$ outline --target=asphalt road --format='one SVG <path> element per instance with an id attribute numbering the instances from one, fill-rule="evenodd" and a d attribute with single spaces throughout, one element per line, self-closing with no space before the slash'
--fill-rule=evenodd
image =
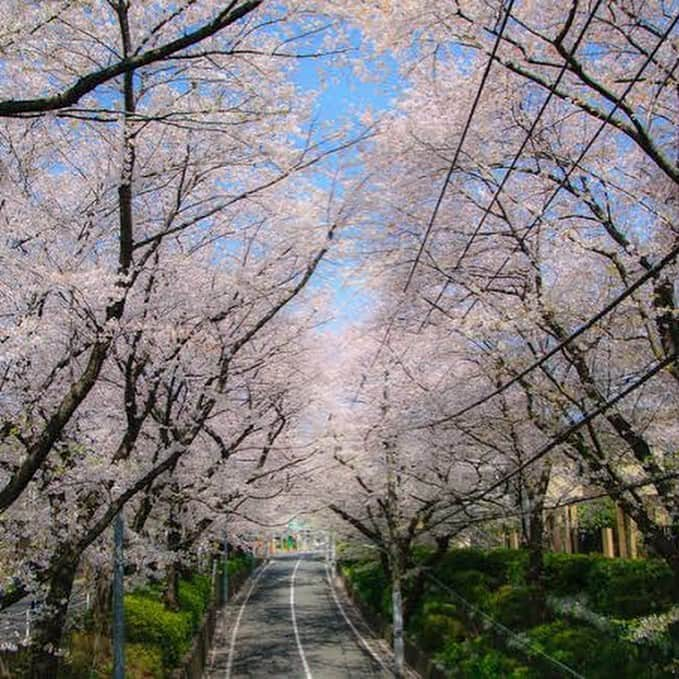
<path id="1" fill-rule="evenodd" d="M 325 562 L 320 556 L 305 554 L 277 557 L 260 569 L 238 598 L 228 606 L 224 623 L 219 631 L 210 671 L 205 675 L 209 679 L 240 679 L 246 677 L 284 677 L 308 679 L 327 679 L 379 677 L 392 676 L 379 641 L 372 638 L 341 593 L 331 586 Z"/>

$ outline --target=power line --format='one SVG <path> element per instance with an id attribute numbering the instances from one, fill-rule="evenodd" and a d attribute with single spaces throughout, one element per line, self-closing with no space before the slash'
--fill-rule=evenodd
<path id="1" fill-rule="evenodd" d="M 474 241 L 487 219 L 505 186 L 511 174 L 516 167 L 528 143 L 531 139 L 539 122 L 552 99 L 563 77 L 568 69 L 569 61 L 575 54 L 581 43 L 603 0 L 598 0 L 595 6 L 589 14 L 569 53 L 568 58 L 564 58 L 564 62 L 555 80 L 549 89 L 548 94 L 537 114 L 530 128 L 525 136 L 508 169 L 497 188 L 490 202 L 484 210 L 482 216 L 453 268 L 458 269 L 471 247 Z M 571 13 L 560 33 L 554 41 L 558 44 L 562 43 L 573 21 L 578 3 L 574 3 Z"/>
<path id="2" fill-rule="evenodd" d="M 675 260 L 679 254 L 679 245 L 677 245 L 662 259 L 654 266 L 649 269 L 632 284 L 625 289 L 594 316 L 572 333 L 506 383 L 471 404 L 452 414 L 422 425 L 415 426 L 412 430 L 422 429 L 439 425 L 455 419 L 467 413 L 490 400 L 523 379 L 530 373 L 541 366 L 607 315 L 651 279 L 656 277 L 661 271 Z"/>
<path id="3" fill-rule="evenodd" d="M 620 97 L 618 97 L 614 105 L 604 120 L 563 177 L 542 207 L 539 213 L 526 229 L 515 248 L 505 259 L 493 276 L 484 284 L 483 291 L 486 291 L 502 272 L 512 257 L 524 243 L 532 230 L 543 218 L 546 212 L 561 191 L 566 185 L 573 173 L 577 169 L 584 158 L 618 110 L 624 100 L 629 94 L 636 83 L 640 81 L 644 71 L 653 60 L 657 52 L 667 39 L 679 20 L 679 13 L 674 18 L 660 39 L 645 60 Z M 478 297 L 468 309 L 467 315 L 477 302 Z"/>
<path id="4" fill-rule="evenodd" d="M 675 247 L 660 263 L 651 269 L 609 304 L 598 314 L 585 323 L 581 328 L 571 335 L 540 359 L 536 361 L 518 375 L 503 386 L 474 403 L 453 414 L 431 423 L 413 428 L 419 429 L 440 424 L 459 417 L 504 391 L 541 365 L 552 356 L 608 314 L 643 284 L 674 260 L 679 252 L 679 248 Z M 511 254 L 507 256 L 499 268 L 485 284 L 483 290 L 487 289 L 500 274 L 518 248 L 522 246 L 531 231 L 542 219 L 547 210 L 608 124 L 625 98 L 654 58 L 656 53 L 669 36 L 679 20 L 679 15 L 677 15 L 656 44 L 611 110 L 560 182 L 542 207 L 540 213 L 529 225 Z M 465 317 L 469 314 L 478 301 L 478 296 L 466 312 Z M 436 304 L 448 285 L 447 281 L 437 298 Z M 550 89 L 550 97 L 556 88 L 555 83 Z M 498 190 L 493 200 L 500 194 Z M 486 213 L 490 211 L 490 204 Z"/>
<path id="5" fill-rule="evenodd" d="M 525 635 L 518 634 L 503 624 L 496 620 L 485 611 L 470 602 L 431 573 L 429 569 L 424 569 L 425 576 L 438 587 L 454 597 L 470 610 L 482 618 L 509 638 L 517 645 L 521 647 L 529 656 L 540 655 L 566 675 L 582 679 L 586 678 L 556 658 L 551 656 L 542 650 L 538 645 L 534 643 Z"/>
<path id="6" fill-rule="evenodd" d="M 568 68 L 568 62 L 575 54 L 581 43 L 603 0 L 598 0 L 595 6 L 588 16 L 584 24 L 560 70 L 554 82 L 549 89 L 548 95 L 539 110 L 512 161 L 509 168 L 503 177 L 490 202 L 483 211 L 481 218 L 453 268 L 453 271 L 458 270 L 477 236 L 487 219 L 505 186 L 511 174 L 514 170 L 528 143 L 531 139 L 538 124 Z M 571 25 L 575 15 L 576 5 L 572 7 L 572 11 L 555 41 L 563 41 Z M 435 305 L 437 305 L 445 293 L 451 281 L 447 279 L 435 299 Z M 435 307 L 428 309 L 426 316 L 419 327 L 420 332 L 426 324 Z"/>
<path id="7" fill-rule="evenodd" d="M 634 490 L 651 486 L 660 483 L 679 479 L 679 472 L 674 472 L 648 478 L 648 477 L 643 480 L 625 484 L 617 484 L 609 491 L 604 491 L 582 497 L 578 497 L 560 501 L 555 504 L 547 505 L 543 506 L 543 511 L 548 512 L 605 498 L 611 498 L 613 492 L 617 492 L 621 493 L 629 490 Z M 498 511 L 492 514 L 479 515 L 463 523 L 465 527 L 476 524 L 511 518 L 517 518 L 529 516 L 533 513 L 531 510 L 520 510 L 516 511 Z"/>
<path id="8" fill-rule="evenodd" d="M 494 61 L 513 7 L 515 0 L 510 0 L 500 26 L 492 51 L 485 68 L 481 81 L 471 108 L 456 150 L 426 229 L 418 252 L 412 266 L 401 294 L 407 292 L 431 232 L 451 178 L 454 171 L 466 137 L 477 108 L 490 71 Z M 396 319 L 397 309 L 391 316 L 385 333 L 368 368 L 363 374 L 355 395 L 352 400 L 353 403 L 357 402 L 360 394 L 367 380 L 367 374 L 375 365 L 387 343 Z"/>
<path id="9" fill-rule="evenodd" d="M 641 377 L 622 391 L 593 410 L 583 415 L 581 419 L 558 432 L 547 444 L 542 447 L 525 462 L 519 465 L 501 478 L 475 494 L 459 501 L 462 506 L 457 508 L 453 513 L 436 523 L 443 523 L 449 520 L 464 510 L 467 504 L 482 500 L 495 490 L 501 487 L 514 477 L 537 462 L 559 445 L 569 439 L 571 435 L 603 413 L 607 411 L 642 386 L 653 377 L 677 359 L 677 354 L 673 353 L 657 363 Z"/>
<path id="10" fill-rule="evenodd" d="M 514 0 L 510 0 L 497 35 L 495 42 L 483 74 L 454 155 L 438 197 L 413 264 L 407 278 L 403 291 L 405 293 L 409 287 L 424 250 L 447 190 L 448 185 L 456 168 L 461 151 L 487 81 L 493 63 L 502 40 L 503 34 L 512 11 Z"/>

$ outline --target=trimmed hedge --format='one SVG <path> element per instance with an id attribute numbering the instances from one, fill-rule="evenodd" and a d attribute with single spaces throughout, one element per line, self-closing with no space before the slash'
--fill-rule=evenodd
<path id="1" fill-rule="evenodd" d="M 594 561 L 587 578 L 587 592 L 594 608 L 605 614 L 616 617 L 627 618 L 642 616 L 665 609 L 677 601 L 672 572 L 666 563 L 658 560 L 629 560 L 600 558 Z"/>
<path id="2" fill-rule="evenodd" d="M 447 676 L 464 679 L 496 679 L 500 677 L 508 679 L 538 679 L 541 675 L 537 674 L 521 660 L 510 656 L 494 648 L 483 638 L 479 637 L 474 639 L 460 642 L 452 641 L 446 644 L 444 650 L 435 656 L 435 660 L 445 669 Z"/>
<path id="3" fill-rule="evenodd" d="M 385 575 L 378 561 L 367 561 L 342 566 L 342 570 L 351 582 L 353 590 L 365 604 L 375 611 L 384 614 L 390 615 L 391 608 L 390 593 L 390 588 Z"/>
<path id="4" fill-rule="evenodd" d="M 176 612 L 167 609 L 163 603 L 144 594 L 130 594 L 125 596 L 125 621 L 127 641 L 156 645 L 162 650 L 163 665 L 167 668 L 175 667 L 183 656 L 190 648 L 193 626 L 191 613 L 182 611 Z"/>
<path id="5" fill-rule="evenodd" d="M 610 619 L 610 624 L 602 626 L 593 618 L 632 618 L 667 610 L 676 602 L 671 570 L 663 561 L 609 559 L 599 555 L 547 553 L 544 557 L 544 580 L 538 588 L 525 583 L 528 556 L 525 550 L 505 550 L 456 549 L 449 552 L 434 571 L 435 577 L 469 603 L 464 602 L 430 581 L 423 597 L 409 621 L 407 633 L 418 646 L 443 664 L 450 677 L 508 677 L 528 679 L 562 676 L 562 672 L 536 651 L 541 651 L 588 677 L 655 678 L 671 676 L 667 659 L 625 639 L 615 631 L 624 621 Z M 389 584 L 378 560 L 344 565 L 343 570 L 359 598 L 375 612 L 390 618 Z M 553 613 L 545 606 L 545 593 L 574 597 L 592 609 L 591 618 L 553 620 Z M 489 624 L 479 610 L 520 636 L 507 634 Z M 417 550 L 415 562 L 427 557 L 426 550 Z"/>
<path id="6" fill-rule="evenodd" d="M 458 573 L 465 572 L 473 572 L 482 574 L 485 578 L 483 584 L 494 590 L 504 584 L 520 584 L 524 582 L 528 561 L 528 553 L 524 550 L 497 549 L 487 550 L 469 548 L 451 550 L 444 558 L 436 568 L 436 575 L 444 581 L 452 583 Z"/>
<path id="7" fill-rule="evenodd" d="M 211 596 L 211 588 L 209 576 L 194 576 L 188 580 L 180 580 L 179 587 L 179 595 L 178 599 L 181 610 L 189 613 L 191 617 L 192 627 L 194 631 L 199 627 L 202 621 L 209 604 Z"/>
<path id="8" fill-rule="evenodd" d="M 568 595 L 586 591 L 589 575 L 596 562 L 604 557 L 582 554 L 548 553 L 544 555 L 544 570 L 545 584 L 550 593 L 558 595 Z"/>
<path id="9" fill-rule="evenodd" d="M 91 632 L 75 632 L 71 635 L 69 652 L 65 665 L 59 673 L 59 677 L 71 679 L 106 679 L 112 675 L 113 665 L 109 640 L 98 638 Z M 128 679 L 163 679 L 165 675 L 161 650 L 158 646 L 145 644 L 127 643 L 125 649 L 125 674 Z"/>
<path id="10" fill-rule="evenodd" d="M 497 590 L 490 600 L 489 613 L 496 621 L 513 631 L 524 630 L 534 626 L 544 621 L 545 612 L 544 595 L 538 588 L 524 585 L 518 586 L 504 585 Z"/>
<path id="11" fill-rule="evenodd" d="M 531 643 L 548 655 L 592 679 L 616 677 L 633 679 L 662 676 L 639 660 L 635 648 L 582 623 L 577 625 L 563 621 L 555 621 L 532 629 L 528 634 Z M 537 659 L 548 669 L 547 660 Z M 559 676 L 558 670 L 555 676 Z"/>

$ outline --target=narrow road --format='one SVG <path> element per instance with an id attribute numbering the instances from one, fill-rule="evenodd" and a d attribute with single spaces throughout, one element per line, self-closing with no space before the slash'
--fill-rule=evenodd
<path id="1" fill-rule="evenodd" d="M 240 679 L 246 677 L 284 677 L 308 679 L 327 679 L 381 677 L 392 677 L 379 642 L 373 638 L 338 591 L 332 587 L 325 562 L 320 556 L 311 554 L 278 557 L 261 568 L 238 599 L 227 607 L 226 622 L 219 631 L 211 668 L 206 674 L 207 679 Z"/>

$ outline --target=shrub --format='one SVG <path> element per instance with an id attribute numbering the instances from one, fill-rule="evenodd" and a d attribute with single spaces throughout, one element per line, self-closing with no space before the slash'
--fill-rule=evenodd
<path id="1" fill-rule="evenodd" d="M 486 607 L 491 595 L 490 588 L 487 576 L 481 572 L 471 570 L 469 571 L 464 571 L 449 573 L 444 581 L 450 588 L 474 606 Z"/>
<path id="2" fill-rule="evenodd" d="M 97 638 L 94 633 L 84 633 L 76 632 L 71 635 L 67 661 L 59 675 L 71 679 L 106 679 L 111 676 L 113 667 L 111 645 L 108 639 Z M 165 675 L 162 659 L 161 649 L 156 645 L 128 643 L 125 647 L 125 675 L 130 679 L 162 679 Z"/>
<path id="3" fill-rule="evenodd" d="M 579 528 L 585 531 L 589 531 L 600 530 L 606 527 L 614 527 L 616 520 L 616 506 L 614 502 L 611 498 L 607 497 L 589 501 L 581 504 L 578 509 L 578 524 Z"/>
<path id="4" fill-rule="evenodd" d="M 415 638 L 419 646 L 424 650 L 430 652 L 438 651 L 451 641 L 461 641 L 467 636 L 463 623 L 453 615 L 449 614 L 445 604 L 432 606 L 425 605 L 423 612 L 414 619 L 411 626 L 415 633 Z"/>
<path id="5" fill-rule="evenodd" d="M 500 677 L 508 679 L 538 679 L 541 675 L 537 674 L 521 661 L 511 657 L 491 647 L 481 637 L 470 641 L 458 642 L 449 642 L 441 653 L 437 654 L 436 661 L 444 666 L 447 676 L 468 679 L 496 679 Z"/>
<path id="6" fill-rule="evenodd" d="M 253 568 L 254 559 L 250 553 L 235 552 L 231 554 L 228 560 L 228 575 L 235 575 L 244 572 L 248 572 Z"/>
<path id="7" fill-rule="evenodd" d="M 201 623 L 206 609 L 209 602 L 209 590 L 207 600 L 205 594 L 197 584 L 192 580 L 180 580 L 179 585 L 179 594 L 178 599 L 181 610 L 189 614 L 193 631 L 197 629 Z"/>
<path id="8" fill-rule="evenodd" d="M 497 549 L 489 550 L 483 550 L 472 548 L 451 550 L 444 558 L 436 569 L 437 576 L 446 581 L 455 574 L 461 572 L 475 572 L 484 575 L 484 585 L 494 590 L 504 584 L 519 584 L 525 581 L 525 573 L 529 554 L 524 550 Z"/>
<path id="9" fill-rule="evenodd" d="M 376 612 L 390 613 L 390 589 L 385 575 L 378 561 L 360 562 L 345 568 L 345 572 L 354 590 L 365 604 Z"/>
<path id="10" fill-rule="evenodd" d="M 163 664 L 161 649 L 157 645 L 139 644 L 126 644 L 125 651 L 125 679 L 163 679 L 166 675 Z M 102 678 L 112 676 L 112 662 L 102 675 Z"/>
<path id="11" fill-rule="evenodd" d="M 626 618 L 642 616 L 669 608 L 674 600 L 674 586 L 672 572 L 665 562 L 655 560 L 597 559 L 590 570 L 587 580 L 587 592 L 594 608 L 605 614 Z"/>
<path id="12" fill-rule="evenodd" d="M 208 575 L 193 574 L 188 580 L 196 589 L 200 594 L 202 600 L 206 606 L 209 605 L 213 595 L 211 577 Z"/>
<path id="13" fill-rule="evenodd" d="M 559 621 L 533 628 L 527 635 L 531 642 L 544 653 L 592 679 L 613 677 L 630 678 L 652 677 L 653 673 L 638 660 L 634 648 L 589 626 L 572 624 L 563 621 Z M 535 659 L 547 669 L 555 670 L 536 654 Z M 558 670 L 554 676 L 559 676 Z"/>
<path id="14" fill-rule="evenodd" d="M 596 563 L 604 557 L 581 554 L 547 553 L 544 557 L 544 571 L 545 583 L 551 594 L 561 595 L 574 594 L 585 591 L 590 572 Z"/>
<path id="15" fill-rule="evenodd" d="M 513 631 L 527 629 L 536 625 L 544 620 L 545 607 L 543 594 L 535 587 L 529 586 L 518 586 L 504 585 L 490 598 L 490 614 L 496 620 Z"/>
<path id="16" fill-rule="evenodd" d="M 147 596 L 136 594 L 125 595 L 125 612 L 127 641 L 158 645 L 162 652 L 163 665 L 167 668 L 175 667 L 190 647 L 192 628 L 191 613 L 175 612 L 166 609 L 163 603 Z"/>
<path id="17" fill-rule="evenodd" d="M 515 550 L 511 549 L 496 549 L 487 551 L 486 568 L 485 572 L 491 580 L 495 587 L 505 584 L 519 585 L 525 583 L 525 577 L 528 564 L 528 552 L 524 549 Z"/>

